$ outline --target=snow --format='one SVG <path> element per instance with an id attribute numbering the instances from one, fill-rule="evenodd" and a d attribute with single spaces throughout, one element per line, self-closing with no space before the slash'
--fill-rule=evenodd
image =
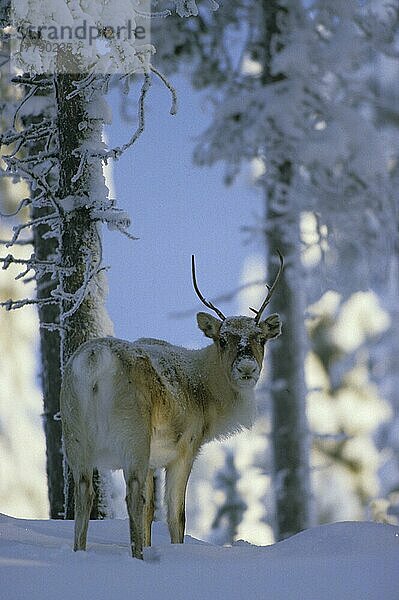
<path id="1" fill-rule="evenodd" d="M 130 558 L 128 546 L 128 524 L 124 519 L 90 522 L 88 552 L 74 553 L 71 549 L 73 525 L 72 521 L 48 521 L 22 520 L 0 515 L 0 578 L 3 600 L 33 600 L 82 598 L 93 600 L 136 597 L 142 600 L 161 598 L 167 600 L 225 599 L 238 600 L 245 598 L 270 600 L 397 600 L 399 587 L 399 528 L 390 525 L 365 522 L 361 523 L 347 522 L 326 525 L 305 531 L 287 540 L 270 546 L 260 547 L 241 542 L 232 547 L 213 546 L 187 536 L 184 545 L 170 545 L 165 525 L 158 523 L 154 525 L 154 547 L 146 550 L 144 562 Z"/>
<path id="2" fill-rule="evenodd" d="M 12 22 L 16 28 L 22 28 L 21 32 L 13 35 L 12 57 L 15 66 L 20 67 L 23 71 L 40 73 L 54 73 L 57 63 L 57 54 L 58 42 L 65 50 L 65 45 L 77 56 L 84 72 L 94 68 L 98 73 L 121 72 L 140 71 L 153 50 L 150 44 L 150 34 L 149 19 L 140 19 L 139 12 L 147 13 L 150 6 L 147 0 L 124 0 L 116 3 L 104 1 L 70 2 L 66 3 L 62 0 L 44 0 L 39 4 L 30 0 L 11 2 L 12 14 Z M 140 27 L 144 37 L 135 37 L 136 27 Z M 103 34 L 104 30 L 109 32 L 108 37 Z"/>

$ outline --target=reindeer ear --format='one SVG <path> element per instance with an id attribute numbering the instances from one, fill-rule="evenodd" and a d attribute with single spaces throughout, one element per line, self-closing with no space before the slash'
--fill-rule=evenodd
<path id="1" fill-rule="evenodd" d="M 219 332 L 222 322 L 218 319 L 207 313 L 199 312 L 197 315 L 197 322 L 200 329 L 202 330 L 206 337 L 216 340 L 218 338 Z"/>
<path id="2" fill-rule="evenodd" d="M 259 322 L 259 326 L 262 330 L 265 340 L 272 339 L 278 337 L 281 333 L 281 322 L 280 318 L 278 314 L 272 314 L 264 320 Z"/>

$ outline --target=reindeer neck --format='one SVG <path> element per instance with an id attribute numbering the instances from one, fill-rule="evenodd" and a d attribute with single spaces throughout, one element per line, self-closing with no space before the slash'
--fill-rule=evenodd
<path id="1" fill-rule="evenodd" d="M 220 363 L 216 348 L 213 344 L 195 352 L 195 359 L 198 374 L 205 393 L 203 399 L 204 417 L 212 426 L 209 432 L 209 439 L 227 436 L 240 430 L 252 426 L 255 415 L 255 395 L 253 389 L 240 392 L 232 387 L 230 382 Z"/>

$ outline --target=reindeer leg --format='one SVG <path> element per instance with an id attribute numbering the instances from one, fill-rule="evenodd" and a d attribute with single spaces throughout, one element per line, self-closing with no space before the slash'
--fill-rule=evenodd
<path id="1" fill-rule="evenodd" d="M 154 519 L 155 505 L 155 486 L 154 473 L 155 473 L 153 469 L 149 469 L 147 476 L 146 483 L 145 497 L 144 518 L 144 546 L 151 546 L 151 529 L 152 523 Z"/>
<path id="2" fill-rule="evenodd" d="M 75 551 L 86 550 L 87 533 L 91 509 L 94 497 L 94 492 L 92 482 L 92 472 L 90 473 L 81 473 L 78 475 L 74 475 L 75 491 L 75 505 L 74 548 Z"/>
<path id="3" fill-rule="evenodd" d="M 126 501 L 129 519 L 130 535 L 131 551 L 133 558 L 143 559 L 143 539 L 144 509 L 145 495 L 144 497 L 145 485 L 145 480 L 147 469 L 143 473 L 143 469 L 132 469 L 128 471 L 124 470 L 124 475 L 126 483 Z"/>
<path id="4" fill-rule="evenodd" d="M 167 518 L 170 536 L 172 543 L 183 543 L 184 539 L 185 525 L 185 497 L 187 484 L 193 463 L 193 455 L 187 455 L 180 457 L 175 461 L 166 467 L 166 484 L 165 493 L 167 508 Z"/>

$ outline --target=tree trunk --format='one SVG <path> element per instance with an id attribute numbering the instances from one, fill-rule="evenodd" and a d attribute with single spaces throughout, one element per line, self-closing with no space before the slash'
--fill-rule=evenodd
<path id="1" fill-rule="evenodd" d="M 276 510 L 275 535 L 277 540 L 285 539 L 309 526 L 310 512 L 309 438 L 306 415 L 306 387 L 304 374 L 305 340 L 304 316 L 306 301 L 303 291 L 303 269 L 301 261 L 300 230 L 300 215 L 291 204 L 290 196 L 293 174 L 293 164 L 288 160 L 275 164 L 269 156 L 269 173 L 265 181 L 268 264 L 268 274 L 275 272 L 277 248 L 284 254 L 286 265 L 270 308 L 281 315 L 284 333 L 269 347 L 270 378 L 273 383 L 271 392 L 273 415 L 272 441 L 274 458 L 274 477 Z M 272 49 L 279 50 L 272 37 L 279 33 L 278 20 L 286 11 L 277 0 L 263 0 L 264 25 L 262 82 L 266 87 L 284 79 L 282 75 L 271 74 Z"/>
<path id="2" fill-rule="evenodd" d="M 62 57 L 62 64 L 55 78 L 56 90 L 57 120 L 60 167 L 58 196 L 62 212 L 61 253 L 63 267 L 74 271 L 69 275 L 62 276 L 62 286 L 64 295 L 61 319 L 61 363 L 63 367 L 71 356 L 82 343 L 92 338 L 112 334 L 112 328 L 104 307 L 104 296 L 105 278 L 103 273 L 92 274 L 98 267 L 102 258 L 99 222 L 92 217 L 91 210 L 94 200 L 99 206 L 99 196 L 106 200 L 106 188 L 100 158 L 89 158 L 82 163 L 85 149 L 98 150 L 102 141 L 103 118 L 101 114 L 102 93 L 98 80 L 76 95 L 76 86 L 86 78 L 87 74 L 80 72 L 73 55 L 65 53 Z M 66 518 L 73 518 L 73 494 L 71 476 L 67 468 L 66 503 Z M 76 301 L 76 295 L 72 301 L 67 299 L 67 294 L 75 295 L 80 290 L 85 291 L 85 296 L 74 311 L 73 306 Z M 99 518 L 101 514 L 99 492 L 93 506 L 92 518 Z M 74 92 L 73 97 L 67 97 Z M 90 281 L 86 286 L 89 277 Z"/>
<path id="3" fill-rule="evenodd" d="M 303 272 L 300 255 L 298 215 L 293 214 L 289 205 L 285 214 L 275 212 L 270 207 L 271 191 L 268 195 L 267 223 L 270 232 L 267 238 L 268 252 L 268 274 L 276 270 L 276 248 L 282 249 L 285 257 L 285 268 L 281 277 L 277 292 L 273 297 L 271 310 L 280 314 L 283 323 L 281 336 L 269 348 L 269 361 L 273 385 L 271 390 L 273 416 L 272 439 L 274 462 L 274 479 L 276 512 L 275 529 L 276 539 L 282 540 L 304 529 L 309 526 L 310 512 L 309 438 L 306 415 L 306 388 L 304 374 L 305 342 L 304 315 L 306 304 L 302 286 Z M 290 230 L 290 239 L 283 233 Z"/>
<path id="4" fill-rule="evenodd" d="M 64 489 L 61 421 L 55 417 L 59 412 L 59 397 L 61 381 L 60 348 L 60 335 L 58 330 L 51 330 L 41 327 L 40 332 L 41 358 L 41 379 L 43 396 L 44 416 L 44 426 L 46 442 L 46 465 L 48 485 L 48 493 L 50 508 L 50 518 L 55 519 L 62 518 L 64 511 Z M 50 256 L 56 254 L 58 243 L 54 238 L 44 239 L 44 235 L 48 230 L 48 225 L 42 225 L 34 229 L 34 244 L 36 259 L 41 260 L 49 260 Z M 50 323 L 59 324 L 60 320 L 60 313 L 58 304 L 39 305 L 38 310 L 40 324 Z M 37 280 L 37 298 L 48 298 L 59 282 L 51 279 L 49 274 Z M 34 210 L 33 218 L 43 217 L 47 209 Z"/>

